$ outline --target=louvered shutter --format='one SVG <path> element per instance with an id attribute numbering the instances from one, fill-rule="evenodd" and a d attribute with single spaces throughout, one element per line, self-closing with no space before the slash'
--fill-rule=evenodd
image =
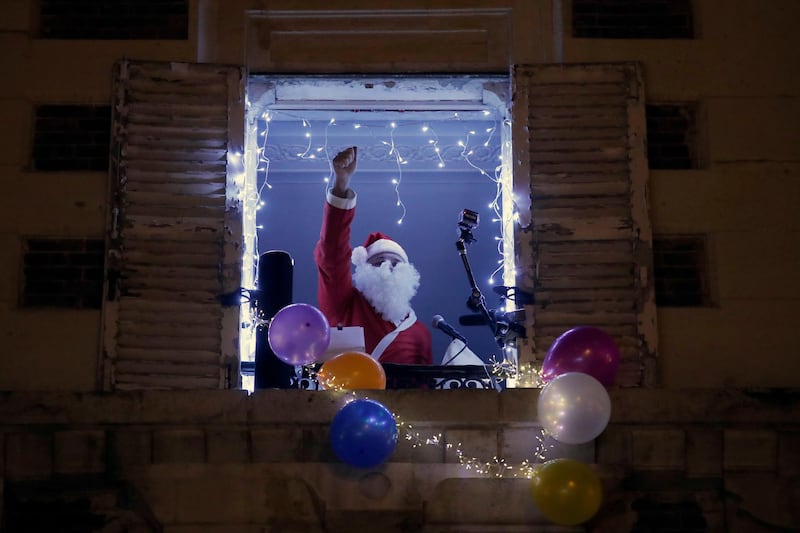
<path id="1" fill-rule="evenodd" d="M 242 68 L 214 65 L 120 61 L 115 68 L 111 170 L 112 189 L 108 263 L 108 293 L 104 308 L 104 386 L 112 390 L 154 388 L 221 388 L 238 385 L 238 305 L 224 305 L 222 295 L 238 292 L 241 276 L 241 214 L 236 177 L 242 175 L 241 155 L 244 132 L 244 80 Z"/>
<path id="2" fill-rule="evenodd" d="M 652 267 L 652 233 L 647 210 L 646 187 L 648 176 L 645 147 L 644 89 L 637 64 L 631 64 L 517 66 L 514 71 L 515 188 L 524 210 L 518 243 L 521 266 L 527 277 L 523 284 L 533 289 L 536 303 L 528 309 L 528 343 L 520 358 L 541 361 L 555 338 L 572 327 L 584 325 L 597 326 L 616 337 L 623 359 L 616 383 L 622 386 L 653 386 L 657 339 Z"/>

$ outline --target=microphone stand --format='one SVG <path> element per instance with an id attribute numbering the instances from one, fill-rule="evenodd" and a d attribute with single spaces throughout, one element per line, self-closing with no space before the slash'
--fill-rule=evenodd
<path id="1" fill-rule="evenodd" d="M 460 237 L 456 243 L 456 247 L 462 260 L 471 288 L 471 295 L 469 299 L 469 303 L 470 307 L 479 311 L 486 321 L 490 328 L 497 344 L 501 349 L 505 347 L 505 339 L 508 332 L 508 325 L 499 323 L 485 305 L 485 299 L 476 282 L 467 257 L 466 245 L 476 240 L 472 234 L 470 227 L 459 223 L 460 233 Z"/>

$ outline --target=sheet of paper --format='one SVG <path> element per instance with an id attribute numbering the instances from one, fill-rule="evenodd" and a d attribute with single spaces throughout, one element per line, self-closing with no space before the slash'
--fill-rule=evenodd
<path id="1" fill-rule="evenodd" d="M 329 346 L 320 359 L 321 363 L 335 356 L 345 352 L 352 351 L 362 352 L 366 353 L 364 337 L 364 328 L 359 326 L 352 327 L 330 327 L 331 338 Z"/>
<path id="2" fill-rule="evenodd" d="M 442 365 L 484 365 L 484 362 L 460 340 L 454 339 L 448 346 L 445 354 L 442 360 Z"/>

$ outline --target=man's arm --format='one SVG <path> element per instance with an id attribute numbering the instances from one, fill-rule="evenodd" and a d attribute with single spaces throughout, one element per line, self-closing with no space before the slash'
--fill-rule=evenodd
<path id="1" fill-rule="evenodd" d="M 355 193 L 349 189 L 349 182 L 355 170 L 357 161 L 357 148 L 351 147 L 337 154 L 333 161 L 335 180 L 332 188 L 328 193 L 324 210 L 320 238 L 315 248 L 314 255 L 318 270 L 318 305 L 330 322 L 334 324 L 343 320 L 343 316 L 350 303 L 352 296 L 352 285 L 350 227 L 353 219 L 356 200 Z"/>

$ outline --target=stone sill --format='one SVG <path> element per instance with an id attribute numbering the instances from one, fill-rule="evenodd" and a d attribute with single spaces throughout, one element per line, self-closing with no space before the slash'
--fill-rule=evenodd
<path id="1" fill-rule="evenodd" d="M 148 391 L 101 393 L 47 392 L 0 392 L 0 425 L 30 424 L 204 424 L 327 424 L 344 404 L 347 394 L 330 391 L 260 390 L 252 394 L 242 390 Z M 692 424 L 725 424 L 754 423 L 767 425 L 800 423 L 800 389 L 611 389 L 612 424 Z M 498 425 L 531 424 L 536 422 L 539 389 L 507 389 L 500 392 L 492 390 L 403 390 L 359 391 L 356 396 L 377 400 L 405 420 L 433 424 Z"/>

